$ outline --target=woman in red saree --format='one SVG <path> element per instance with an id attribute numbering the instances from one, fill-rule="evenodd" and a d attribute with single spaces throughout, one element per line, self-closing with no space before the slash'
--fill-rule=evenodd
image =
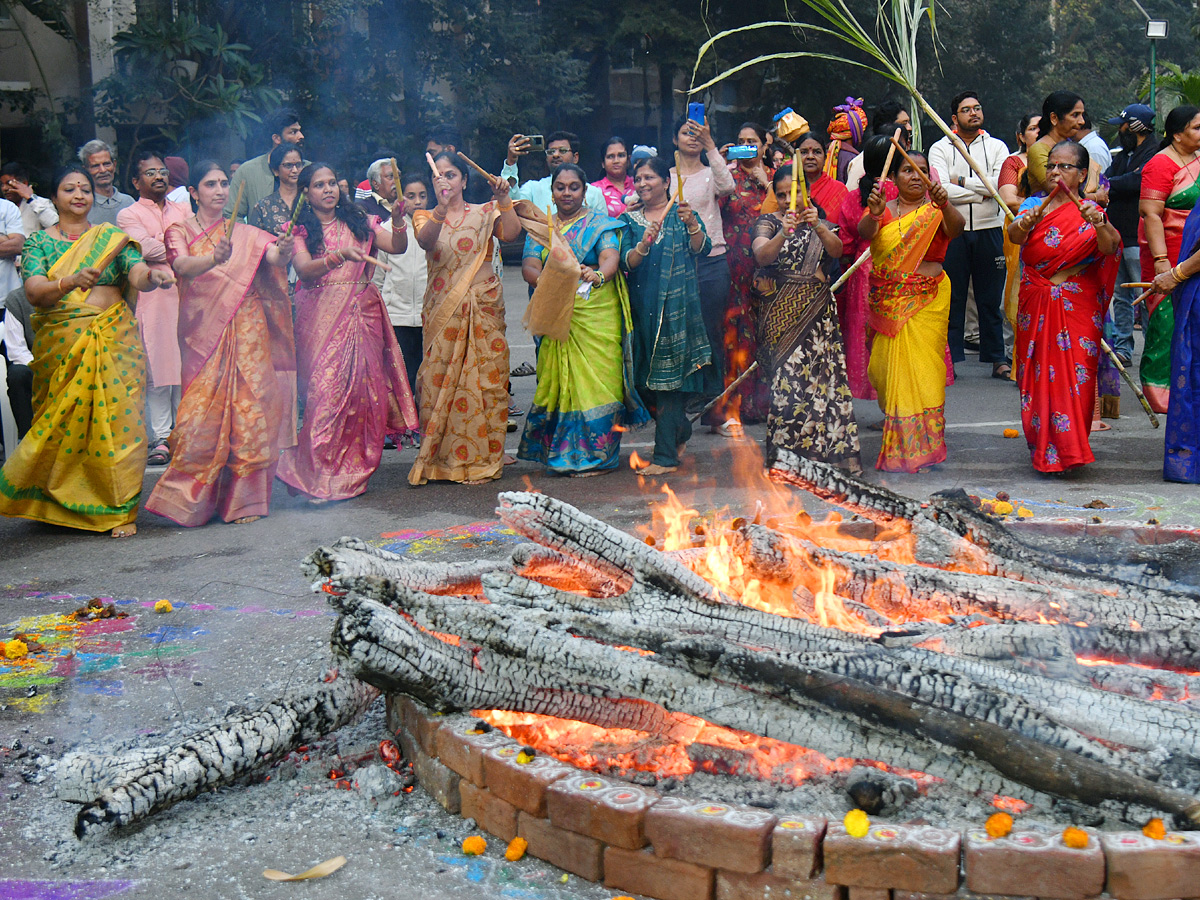
<path id="1" fill-rule="evenodd" d="M 724 379 L 726 388 L 756 359 L 758 310 L 752 289 L 756 264 L 752 251 L 754 228 L 764 201 L 770 192 L 771 174 L 765 167 L 766 131 L 754 123 L 746 122 L 739 128 L 737 146 L 757 148 L 756 156 L 738 160 L 731 170 L 734 182 L 734 192 L 719 199 L 726 242 L 731 285 L 725 312 L 725 338 L 729 363 Z M 770 386 L 758 369 L 723 400 L 719 416 L 726 431 L 737 434 L 741 425 L 761 422 L 766 418 L 770 404 Z"/>
<path id="2" fill-rule="evenodd" d="M 277 476 L 293 489 L 308 495 L 314 504 L 361 495 L 380 462 L 385 436 L 417 428 L 417 415 L 402 356 L 382 299 L 366 268 L 372 244 L 391 255 L 405 252 L 408 237 L 402 202 L 392 207 L 392 232 L 383 229 L 377 216 L 370 216 L 341 193 L 335 171 L 325 163 L 312 163 L 302 171 L 298 184 L 308 201 L 299 218 L 294 264 L 300 279 L 296 292 L 296 333 L 298 377 L 306 398 L 304 418 L 296 446 L 283 452 Z"/>
<path id="3" fill-rule="evenodd" d="M 1042 472 L 1058 472 L 1095 461 L 1088 441 L 1096 400 L 1096 380 L 1104 312 L 1113 289 L 1119 262 L 1120 236 L 1098 207 L 1086 200 L 1079 209 L 1067 194 L 1080 195 L 1088 173 L 1089 157 L 1085 148 L 1072 141 L 1062 141 L 1051 150 L 1046 166 L 1048 185 L 1054 193 L 1043 210 L 1041 197 L 1029 198 L 1022 206 L 1022 215 L 1008 226 L 1009 238 L 1022 247 L 1023 271 L 1017 318 L 1017 379 L 1021 394 L 1021 419 L 1035 469 Z"/>
<path id="4" fill-rule="evenodd" d="M 246 524 L 267 515 L 280 448 L 295 444 L 295 352 L 285 271 L 292 257 L 292 237 L 279 238 L 252 226 L 235 222 L 230 236 L 222 211 L 229 197 L 228 177 L 216 162 L 206 160 L 191 167 L 189 191 L 197 205 L 197 214 L 168 228 L 165 237 L 167 259 L 181 281 L 179 329 L 184 391 L 171 440 L 171 462 L 151 493 L 146 509 L 189 528 L 205 524 L 217 513 L 227 523 Z"/>
<path id="5" fill-rule="evenodd" d="M 871 241 L 873 269 L 871 277 L 869 324 L 874 333 L 868 373 L 884 415 L 883 438 L 876 468 L 883 471 L 916 472 L 946 459 L 944 406 L 947 371 L 946 343 L 951 289 L 942 264 L 949 241 L 961 234 L 965 222 L 940 184 L 934 184 L 927 197 L 928 164 L 923 154 L 911 153 L 914 164 L 897 158 L 890 169 L 899 193 L 895 201 L 886 201 L 883 181 L 874 181 L 867 199 L 868 212 L 857 225 L 860 236 Z M 886 161 L 876 158 L 887 153 L 882 145 L 867 143 L 866 171 L 882 170 Z M 865 176 L 861 190 L 871 181 Z"/>

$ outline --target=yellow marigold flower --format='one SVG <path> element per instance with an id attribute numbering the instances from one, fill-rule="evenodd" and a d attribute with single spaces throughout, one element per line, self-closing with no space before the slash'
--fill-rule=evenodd
<path id="1" fill-rule="evenodd" d="M 154 608 L 155 612 L 160 613 L 168 613 L 173 611 L 173 607 L 169 600 L 165 599 L 161 599 L 156 602 Z"/>
<path id="2" fill-rule="evenodd" d="M 1016 513 L 1019 518 L 1029 518 L 1034 516 L 1033 512 L 1027 508 L 1023 506 L 1019 506 Z"/>
<path id="3" fill-rule="evenodd" d="M 478 835 L 472 835 L 463 840 L 462 847 L 462 852 L 466 855 L 474 856 L 481 855 L 486 851 L 487 844 L 484 838 Z"/>
<path id="4" fill-rule="evenodd" d="M 1011 815 L 1005 812 L 998 812 L 989 816 L 985 824 L 985 828 L 988 835 L 994 838 L 1006 837 L 1011 831 L 1013 826 L 1013 819 Z"/>
<path id="5" fill-rule="evenodd" d="M 526 840 L 520 837 L 515 837 L 509 844 L 505 852 L 505 858 L 510 861 L 518 861 L 524 856 L 527 850 L 528 844 Z"/>
<path id="6" fill-rule="evenodd" d="M 1010 502 L 1004 501 L 998 501 L 994 507 L 994 511 L 996 514 L 1001 516 L 1010 515 L 1014 512 L 1014 507 Z"/>
<path id="7" fill-rule="evenodd" d="M 843 824 L 846 829 L 847 833 L 856 838 L 863 838 L 868 832 L 871 824 L 869 816 L 862 809 L 855 809 L 848 812 L 844 818 Z"/>
<path id="8" fill-rule="evenodd" d="M 1163 840 L 1166 835 L 1166 830 L 1162 819 L 1157 817 L 1152 819 L 1141 829 L 1144 835 L 1154 840 Z"/>
<path id="9" fill-rule="evenodd" d="M 1019 437 L 1020 432 L 1016 429 L 1008 428 L 1003 430 L 1003 437 L 1011 439 Z"/>
<path id="10" fill-rule="evenodd" d="M 8 659 L 17 659 L 26 656 L 28 652 L 28 647 L 26 643 L 18 639 L 2 643 L 3 649 L 3 656 Z"/>
<path id="11" fill-rule="evenodd" d="M 1065 845 L 1073 849 L 1083 849 L 1087 847 L 1089 843 L 1089 836 L 1086 831 L 1072 826 L 1066 828 L 1063 832 L 1062 837 Z"/>

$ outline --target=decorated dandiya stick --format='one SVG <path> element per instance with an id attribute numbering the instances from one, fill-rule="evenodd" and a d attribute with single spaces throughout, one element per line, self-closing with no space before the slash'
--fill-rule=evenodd
<path id="1" fill-rule="evenodd" d="M 225 235 L 226 239 L 231 240 L 241 201 L 244 193 L 245 181 L 239 182 L 239 187 L 232 213 L 228 222 Z"/>
<path id="2" fill-rule="evenodd" d="M 499 179 L 489 173 L 471 159 L 463 152 L 457 151 L 458 156 L 481 175 L 488 180 L 489 185 L 495 185 Z"/>
<path id="3" fill-rule="evenodd" d="M 894 135 L 890 140 L 894 147 L 901 155 L 904 160 L 916 171 L 927 191 L 931 191 L 934 186 L 932 181 L 925 174 L 923 170 L 918 167 L 896 138 Z"/>
<path id="4" fill-rule="evenodd" d="M 1102 337 L 1100 343 L 1102 349 L 1116 368 L 1123 379 L 1135 393 L 1142 407 L 1148 416 L 1154 428 L 1160 428 L 1160 421 L 1150 405 L 1139 385 L 1134 382 L 1113 350 Z"/>
<path id="5" fill-rule="evenodd" d="M 290 237 L 297 221 L 303 204 L 307 202 L 305 194 L 299 194 L 296 201 L 296 204 L 284 236 Z"/>

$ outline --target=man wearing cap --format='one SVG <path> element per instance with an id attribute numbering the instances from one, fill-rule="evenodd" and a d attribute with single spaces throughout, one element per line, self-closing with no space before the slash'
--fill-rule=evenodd
<path id="1" fill-rule="evenodd" d="M 1123 246 L 1117 284 L 1137 282 L 1141 276 L 1137 233 L 1139 221 L 1139 201 L 1143 166 L 1158 152 L 1158 142 L 1153 140 L 1155 112 L 1148 106 L 1143 104 L 1130 104 L 1118 115 L 1107 120 L 1109 124 L 1118 126 L 1118 139 L 1120 148 L 1107 172 L 1110 202 L 1106 213 L 1120 234 Z M 1121 363 L 1127 366 L 1131 363 L 1134 351 L 1133 332 L 1134 316 L 1132 302 L 1141 291 L 1118 287 L 1114 293 L 1112 346 Z"/>

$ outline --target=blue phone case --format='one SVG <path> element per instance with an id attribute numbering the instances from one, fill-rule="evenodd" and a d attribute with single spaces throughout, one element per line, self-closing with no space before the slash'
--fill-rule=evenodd
<path id="1" fill-rule="evenodd" d="M 691 120 L 703 124 L 705 120 L 705 107 L 703 103 L 697 103 L 693 102 L 688 104 L 688 108 L 687 117 Z"/>

